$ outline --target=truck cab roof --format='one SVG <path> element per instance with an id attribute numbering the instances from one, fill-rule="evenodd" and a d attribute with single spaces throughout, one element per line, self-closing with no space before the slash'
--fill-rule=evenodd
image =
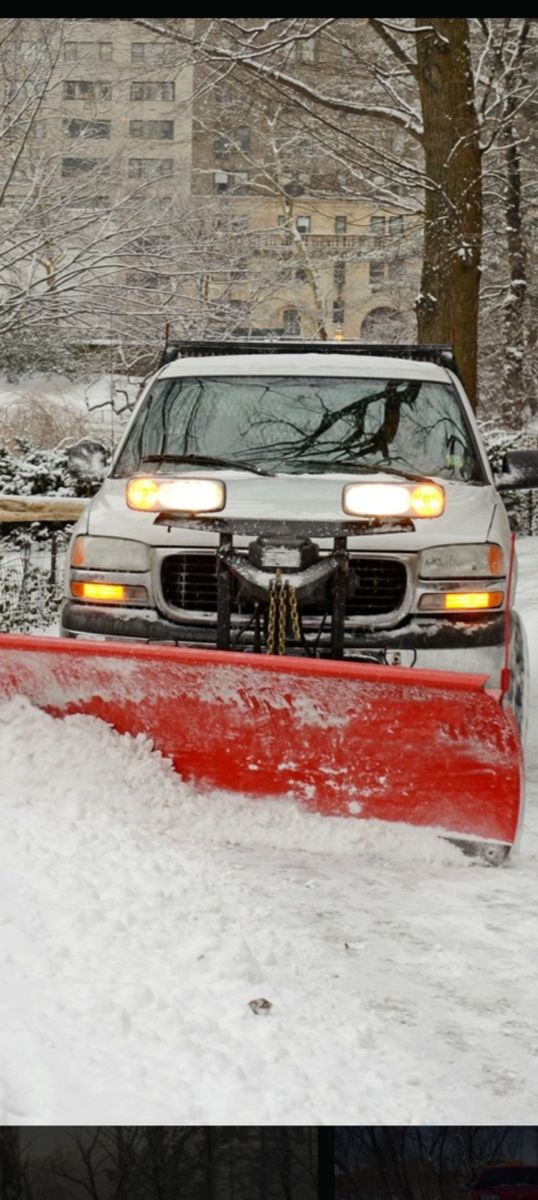
<path id="1" fill-rule="evenodd" d="M 262 353 L 248 353 L 185 357 L 177 359 L 163 367 L 159 373 L 159 378 L 174 378 L 193 375 L 216 376 L 260 375 L 335 376 L 345 377 L 423 380 L 445 383 L 453 380 L 453 375 L 446 367 L 426 361 L 416 361 L 405 357 L 356 355 L 343 353 Z"/>

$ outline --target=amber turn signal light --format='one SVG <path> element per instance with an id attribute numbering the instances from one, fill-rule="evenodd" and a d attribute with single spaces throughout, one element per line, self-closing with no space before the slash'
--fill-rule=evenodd
<path id="1" fill-rule="evenodd" d="M 504 596 L 503 591 L 466 592 L 457 591 L 448 593 L 440 592 L 421 595 L 419 602 L 419 609 L 433 611 L 463 611 L 484 610 L 502 607 Z"/>
<path id="2" fill-rule="evenodd" d="M 126 599 L 126 589 L 124 585 L 106 583 L 73 581 L 71 584 L 71 592 L 76 597 L 88 601 L 115 602 L 120 602 Z"/>

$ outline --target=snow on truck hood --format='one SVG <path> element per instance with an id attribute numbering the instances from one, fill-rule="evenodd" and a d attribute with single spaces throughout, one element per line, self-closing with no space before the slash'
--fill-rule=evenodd
<path id="1" fill-rule="evenodd" d="M 258 476 L 246 472 L 202 468 L 181 473 L 222 479 L 226 485 L 226 507 L 216 517 L 234 519 L 285 519 L 317 522 L 350 520 L 342 510 L 342 489 L 351 482 L 376 479 L 394 483 L 394 477 L 379 474 L 355 476 L 348 474 Z M 357 535 L 349 544 L 371 549 L 381 547 L 388 551 L 420 549 L 424 546 L 456 542 L 482 542 L 488 537 L 497 504 L 496 490 L 490 485 L 475 485 L 438 479 L 445 489 L 446 502 L 443 516 L 432 519 L 415 519 L 415 531 L 407 533 Z M 186 545 L 214 545 L 219 538 L 214 534 L 156 525 L 156 514 L 136 512 L 128 508 L 125 500 L 126 478 L 108 478 L 85 512 L 89 534 L 129 538 L 155 546 Z"/>

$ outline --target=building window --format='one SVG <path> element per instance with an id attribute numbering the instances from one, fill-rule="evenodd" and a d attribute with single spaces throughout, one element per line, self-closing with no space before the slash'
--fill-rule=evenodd
<path id="1" fill-rule="evenodd" d="M 311 216 L 298 216 L 295 222 L 296 230 L 301 234 L 309 234 L 311 231 Z"/>
<path id="2" fill-rule="evenodd" d="M 369 281 L 371 285 L 379 285 L 384 283 L 384 262 L 369 262 Z"/>
<path id="3" fill-rule="evenodd" d="M 73 138 L 82 137 L 88 139 L 108 139 L 110 136 L 111 122 L 105 120 L 95 121 L 73 118 L 69 119 L 64 119 L 64 131 L 68 137 Z"/>
<path id="4" fill-rule="evenodd" d="M 228 154 L 235 150 L 246 152 L 250 150 L 250 128 L 246 126 L 239 126 L 234 128 L 230 134 L 222 133 L 215 136 L 213 143 L 213 148 L 214 156 L 217 157 Z"/>
<path id="5" fill-rule="evenodd" d="M 213 144 L 213 149 L 214 157 L 218 158 L 223 155 L 228 154 L 231 150 L 231 145 L 228 137 L 219 133 L 214 139 Z"/>
<path id="6" fill-rule="evenodd" d="M 213 91 L 214 106 L 217 111 L 221 111 L 230 107 L 233 98 L 232 89 L 228 83 L 216 85 Z"/>
<path id="7" fill-rule="evenodd" d="M 93 170 L 98 166 L 102 164 L 102 160 L 96 159 L 90 159 L 74 157 L 66 157 L 62 159 L 62 177 L 71 177 L 85 174 Z"/>
<path id="8" fill-rule="evenodd" d="M 129 133 L 132 138 L 151 140 L 173 140 L 174 136 L 174 122 L 170 120 L 131 120 L 129 123 Z"/>
<path id="9" fill-rule="evenodd" d="M 385 235 L 385 216 L 371 216 L 370 221 L 370 232 L 373 236 L 382 237 Z"/>
<path id="10" fill-rule="evenodd" d="M 46 136 L 46 122 L 39 120 L 19 119 L 13 119 L 11 118 L 3 131 L 3 138 L 6 143 L 11 143 L 23 139 L 27 136 L 34 138 L 41 138 Z"/>
<path id="11" fill-rule="evenodd" d="M 284 335 L 291 337 L 299 337 L 301 334 L 301 320 L 298 311 L 294 308 L 284 309 L 282 322 Z"/>
<path id="12" fill-rule="evenodd" d="M 341 261 L 334 262 L 334 287 L 341 291 L 345 286 L 346 268 L 345 262 Z"/>
<path id="13" fill-rule="evenodd" d="M 341 327 L 344 322 L 344 302 L 339 299 L 333 302 L 333 323 L 337 326 Z"/>
<path id="14" fill-rule="evenodd" d="M 139 102 L 150 101 L 173 102 L 175 99 L 175 82 L 133 82 L 130 86 L 130 97 L 131 101 Z"/>
<path id="15" fill-rule="evenodd" d="M 14 100 L 33 100 L 39 97 L 41 84 L 35 80 L 26 80 L 24 81 L 16 81 L 6 82 L 4 91 L 6 103 L 10 103 Z"/>
<path id="16" fill-rule="evenodd" d="M 136 42 L 131 44 L 131 61 L 134 63 L 143 63 L 153 66 L 165 63 L 173 62 L 177 54 L 177 46 L 172 42 L 160 42 L 140 43 Z"/>
<path id="17" fill-rule="evenodd" d="M 27 64 L 33 64 L 41 58 L 45 43 L 23 39 L 14 47 L 23 61 Z"/>
<path id="18" fill-rule="evenodd" d="M 399 215 L 400 216 L 391 216 L 389 219 L 389 230 L 391 235 L 402 235 L 404 231 L 404 227 L 403 216 Z"/>
<path id="19" fill-rule="evenodd" d="M 101 61 L 110 61 L 112 58 L 112 42 L 70 41 L 64 43 L 64 58 L 69 61 L 79 61 L 85 58 L 97 58 Z"/>
<path id="20" fill-rule="evenodd" d="M 314 37 L 304 39 L 300 39 L 296 40 L 292 47 L 291 56 L 296 62 L 308 63 L 313 64 L 316 60 L 316 41 Z"/>
<path id="21" fill-rule="evenodd" d="M 241 281 L 247 279 L 248 271 L 248 262 L 246 258 L 240 258 L 232 268 L 231 273 L 231 279 L 235 281 Z"/>
<path id="22" fill-rule="evenodd" d="M 343 215 L 335 216 L 334 225 L 334 231 L 336 234 L 345 235 L 347 231 L 347 217 Z"/>
<path id="23" fill-rule="evenodd" d="M 63 96 L 64 100 L 102 101 L 109 101 L 111 98 L 111 83 L 103 81 L 77 80 L 65 80 L 63 84 Z"/>
<path id="24" fill-rule="evenodd" d="M 250 149 L 251 140 L 250 135 L 250 128 L 242 125 L 235 128 L 233 132 L 234 141 L 240 150 L 247 153 Z"/>
<path id="25" fill-rule="evenodd" d="M 169 158 L 160 159 L 158 158 L 129 158 L 128 165 L 128 174 L 130 178 L 138 178 L 149 179 L 171 174 L 173 170 L 173 159 Z"/>
<path id="26" fill-rule="evenodd" d="M 217 193 L 223 193 L 232 190 L 237 194 L 245 194 L 248 189 L 248 182 L 249 180 L 248 173 L 244 172 L 229 173 L 229 172 L 218 171 L 214 173 L 214 191 Z"/>

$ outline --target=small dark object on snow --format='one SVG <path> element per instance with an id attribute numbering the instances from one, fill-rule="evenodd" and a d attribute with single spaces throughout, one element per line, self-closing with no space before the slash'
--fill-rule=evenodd
<path id="1" fill-rule="evenodd" d="M 264 998 L 257 998 L 248 1002 L 248 1004 L 251 1009 L 256 1015 L 263 1014 L 265 1015 L 269 1013 L 272 1008 L 272 1003 Z"/>

